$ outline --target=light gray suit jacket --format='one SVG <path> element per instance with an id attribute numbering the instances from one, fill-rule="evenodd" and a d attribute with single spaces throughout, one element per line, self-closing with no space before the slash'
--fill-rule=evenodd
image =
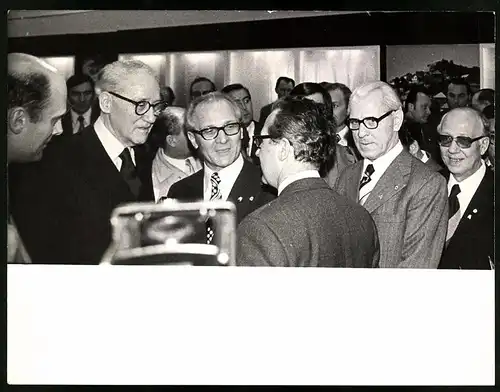
<path id="1" fill-rule="evenodd" d="M 448 214 L 446 181 L 443 176 L 436 172 L 404 150 L 397 156 L 377 183 L 363 205 L 370 213 L 376 224 L 380 243 L 380 267 L 437 268 L 442 253 L 446 235 Z M 352 200 L 357 201 L 359 197 L 358 189 L 363 167 L 363 160 L 345 168 L 337 181 L 335 188 L 339 193 L 347 196 Z"/>

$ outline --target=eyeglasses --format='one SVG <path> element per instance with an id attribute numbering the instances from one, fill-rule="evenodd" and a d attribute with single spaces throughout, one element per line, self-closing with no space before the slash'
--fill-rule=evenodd
<path id="1" fill-rule="evenodd" d="M 368 117 L 361 120 L 353 118 L 349 118 L 347 121 L 347 125 L 350 130 L 359 130 L 360 128 L 361 123 L 363 123 L 367 129 L 376 129 L 381 121 L 388 116 L 393 112 L 395 112 L 395 110 L 390 110 L 381 116 L 377 118 L 375 117 Z"/>
<path id="2" fill-rule="evenodd" d="M 481 139 L 487 137 L 486 135 L 480 136 L 476 138 L 472 138 L 463 136 L 453 137 L 449 135 L 446 135 L 438 134 L 438 141 L 439 145 L 445 147 L 449 147 L 452 143 L 453 140 L 455 140 L 457 144 L 460 148 L 466 148 L 466 149 L 471 147 L 472 143 Z"/>
<path id="3" fill-rule="evenodd" d="M 153 104 L 147 101 L 135 101 L 114 92 L 107 91 L 112 95 L 135 105 L 135 113 L 138 115 L 144 115 L 148 112 L 151 107 L 153 108 L 153 112 L 155 116 L 159 116 L 168 105 L 166 101 L 160 101 Z"/>
<path id="4" fill-rule="evenodd" d="M 255 143 L 256 148 L 260 148 L 262 144 L 265 139 L 270 139 L 274 138 L 270 135 L 254 135 L 253 140 L 254 145 Z"/>
<path id="5" fill-rule="evenodd" d="M 198 91 L 193 91 L 191 95 L 192 95 L 193 98 L 195 98 L 199 97 L 203 95 L 210 94 L 208 93 L 214 92 L 214 90 L 210 90 L 200 91 L 196 90 Z"/>
<path id="6" fill-rule="evenodd" d="M 202 136 L 203 139 L 207 140 L 211 140 L 216 139 L 218 135 L 221 130 L 228 136 L 232 136 L 237 134 L 241 128 L 241 124 L 237 122 L 229 123 L 221 127 L 209 127 L 198 131 L 194 130 L 192 132 L 196 133 Z"/>

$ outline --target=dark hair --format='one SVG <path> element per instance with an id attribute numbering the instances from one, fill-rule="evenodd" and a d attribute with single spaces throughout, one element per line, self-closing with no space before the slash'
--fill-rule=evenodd
<path id="1" fill-rule="evenodd" d="M 51 97 L 50 84 L 47 75 L 39 72 L 36 72 L 31 74 L 23 73 L 8 74 L 7 78 L 8 90 L 8 109 L 19 107 L 25 108 L 32 122 L 38 122 L 42 116 L 42 112 L 48 105 Z"/>
<path id="2" fill-rule="evenodd" d="M 339 83 L 338 83 L 323 82 L 319 84 L 328 92 L 332 91 L 341 90 L 343 94 L 344 98 L 344 101 L 347 107 L 350 97 L 352 93 L 352 91 L 345 84 Z"/>
<path id="3" fill-rule="evenodd" d="M 185 112 L 179 117 L 177 113 L 173 113 L 168 109 L 173 108 L 177 108 L 177 106 L 171 106 L 167 108 L 157 117 L 149 135 L 147 143 L 151 151 L 156 152 L 159 147 L 164 147 L 167 135 L 177 135 L 181 132 L 185 132 L 184 121 Z"/>
<path id="4" fill-rule="evenodd" d="M 295 152 L 295 158 L 299 161 L 311 163 L 320 170 L 322 169 L 335 153 L 335 145 L 333 135 L 334 131 L 331 123 L 325 117 L 317 103 L 307 98 L 296 96 L 288 96 L 279 100 L 274 107 L 278 110 L 273 122 L 269 127 L 267 132 L 274 138 L 285 138 L 293 145 Z"/>
<path id="5" fill-rule="evenodd" d="M 487 102 L 494 106 L 494 100 L 495 92 L 493 89 L 485 88 L 487 89 L 482 89 L 478 91 L 478 101 L 482 103 Z"/>
<path id="6" fill-rule="evenodd" d="M 174 92 L 172 88 L 170 86 L 166 86 L 162 88 L 167 91 L 170 96 L 171 100 L 169 103 L 170 106 L 173 102 L 174 102 L 176 97 Z M 160 89 L 160 93 L 162 96 L 162 99 L 164 99 L 163 94 L 161 94 L 162 93 L 162 89 Z"/>
<path id="7" fill-rule="evenodd" d="M 193 87 L 196 83 L 204 81 L 210 83 L 212 91 L 217 91 L 217 89 L 214 83 L 209 79 L 205 77 L 198 77 L 194 79 L 190 85 L 189 91 L 190 93 L 190 97 L 192 94 L 192 89 Z"/>
<path id="8" fill-rule="evenodd" d="M 73 88 L 84 83 L 90 83 L 92 90 L 94 91 L 95 86 L 94 81 L 91 77 L 87 75 L 82 73 L 78 73 L 71 76 L 66 82 L 67 89 L 68 93 Z"/>
<path id="9" fill-rule="evenodd" d="M 277 80 L 275 85 L 275 89 L 277 89 L 282 81 L 288 84 L 288 83 L 292 83 L 293 86 L 295 86 L 295 82 L 294 79 L 284 76 L 280 76 Z"/>
<path id="10" fill-rule="evenodd" d="M 490 104 L 483 109 L 482 113 L 483 115 L 486 119 L 490 120 L 494 118 L 494 105 L 492 105 Z"/>
<path id="11" fill-rule="evenodd" d="M 454 78 L 450 80 L 447 85 L 447 91 L 448 89 L 450 84 L 467 86 L 466 87 L 467 89 L 467 92 L 470 96 L 471 92 L 471 88 L 470 85 L 465 79 L 461 78 Z"/>
<path id="12" fill-rule="evenodd" d="M 239 83 L 233 83 L 235 84 L 230 84 L 225 86 L 221 91 L 223 93 L 227 94 L 233 91 L 242 90 L 242 89 L 245 90 L 250 98 L 251 100 L 251 95 L 249 90 L 246 87 Z"/>
<path id="13" fill-rule="evenodd" d="M 401 127 L 398 133 L 399 138 L 403 146 L 407 148 L 416 140 L 417 140 L 412 133 L 407 127 Z"/>
<path id="14" fill-rule="evenodd" d="M 290 94 L 292 96 L 305 97 L 316 93 L 320 93 L 323 97 L 324 103 L 322 106 L 324 110 L 324 114 L 329 121 L 333 121 L 333 106 L 332 102 L 331 97 L 327 91 L 317 83 L 305 82 L 307 83 L 301 83 L 294 87 Z"/>
<path id="15" fill-rule="evenodd" d="M 418 93 L 422 93 L 427 95 L 429 96 L 430 95 L 426 88 L 424 86 L 420 85 L 415 85 L 410 88 L 405 101 L 405 112 L 407 112 L 409 103 L 415 105 L 417 100 Z"/>

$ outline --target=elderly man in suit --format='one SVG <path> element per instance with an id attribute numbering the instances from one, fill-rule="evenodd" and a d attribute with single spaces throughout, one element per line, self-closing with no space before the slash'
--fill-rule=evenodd
<path id="1" fill-rule="evenodd" d="M 254 163 L 258 164 L 258 159 L 255 155 L 255 146 L 253 142 L 253 137 L 260 134 L 260 128 L 259 123 L 255 122 L 253 118 L 253 106 L 250 91 L 244 86 L 238 83 L 225 86 L 220 92 L 230 95 L 238 104 L 242 112 L 243 118 L 242 122 L 244 126 L 243 130 L 242 149 L 244 156 Z"/>
<path id="2" fill-rule="evenodd" d="M 333 145 L 330 141 L 332 132 L 331 125 L 316 104 L 307 98 L 290 96 L 277 103 L 275 108 L 264 124 L 262 135 L 255 137 L 265 182 L 278 189 L 278 198 L 246 217 L 238 228 L 237 237 L 238 244 L 237 264 L 243 266 L 334 267 L 354 267 L 369 268 L 378 266 L 379 249 L 375 225 L 368 212 L 356 203 L 332 190 L 320 175 L 318 170 L 328 158 Z"/>
<path id="3" fill-rule="evenodd" d="M 64 78 L 55 68 L 43 61 L 33 56 L 20 53 L 9 53 L 7 60 L 8 65 L 7 84 L 7 165 L 14 163 L 24 163 L 39 161 L 42 157 L 44 149 L 54 135 L 60 135 L 62 131 L 60 119 L 66 111 L 66 100 L 67 96 Z M 8 199 L 8 208 L 9 214 L 7 222 L 7 263 L 30 263 L 31 259 L 20 236 L 15 222 L 10 213 L 10 204 Z"/>
<path id="4" fill-rule="evenodd" d="M 144 143 L 156 118 L 165 108 L 166 104 L 160 100 L 159 84 L 153 69 L 139 61 L 117 61 L 105 66 L 99 75 L 97 86 L 101 115 L 94 125 L 87 128 L 58 146 L 45 161 L 42 169 L 37 172 L 39 186 L 35 189 L 24 189 L 25 202 L 20 214 L 29 229 L 30 244 L 35 253 L 34 262 L 47 263 L 98 264 L 111 241 L 111 228 L 109 220 L 113 209 L 122 203 L 154 200 L 151 173 L 151 160 L 144 158 L 140 145 Z"/>
<path id="5" fill-rule="evenodd" d="M 445 269 L 494 269 L 494 176 L 492 171 L 487 168 L 481 157 L 488 150 L 489 140 L 485 125 L 479 113 L 471 108 L 456 108 L 444 115 L 438 127 L 440 148 L 443 159 L 447 169 L 443 171 L 448 183 L 449 217 L 446 244 L 439 267 Z"/>
<path id="6" fill-rule="evenodd" d="M 241 147 L 243 114 L 238 104 L 229 95 L 218 92 L 214 92 L 202 96 L 191 102 L 186 115 L 186 124 L 188 137 L 204 162 L 202 170 L 172 185 L 167 196 L 181 201 L 220 200 L 228 200 L 234 202 L 236 206 L 238 223 L 251 212 L 274 198 L 273 194 L 267 192 L 262 188 L 260 169 L 244 159 L 241 153 Z"/>
<path id="7" fill-rule="evenodd" d="M 338 192 L 363 205 L 373 217 L 377 227 L 380 243 L 380 267 L 437 268 L 443 248 L 446 234 L 447 216 L 446 185 L 443 176 L 432 170 L 405 150 L 400 142 L 398 132 L 403 121 L 403 113 L 401 103 L 395 91 L 385 82 L 378 81 L 368 83 L 357 88 L 352 94 L 349 105 L 351 114 L 347 124 L 352 132 L 357 147 L 364 159 L 344 169 L 335 185 Z"/>
<path id="8" fill-rule="evenodd" d="M 290 93 L 295 86 L 295 81 L 291 78 L 282 76 L 277 79 L 275 87 L 275 91 L 279 99 L 280 99 L 290 94 Z M 262 107 L 260 111 L 259 122 L 262 126 L 272 110 L 273 102 Z"/>
<path id="9" fill-rule="evenodd" d="M 156 202 L 166 197 L 171 186 L 176 182 L 200 170 L 202 166 L 200 160 L 192 154 L 185 130 L 185 115 L 186 109 L 179 107 L 167 107 L 164 111 L 158 118 L 153 128 L 152 132 L 156 131 L 163 139 L 163 146 L 159 147 L 153 160 L 152 167 L 152 174 L 153 188 Z"/>
<path id="10" fill-rule="evenodd" d="M 63 132 L 62 137 L 70 136 L 78 133 L 88 126 L 93 125 L 99 116 L 100 111 L 95 99 L 95 88 L 93 79 L 89 76 L 84 74 L 75 74 L 70 77 L 66 83 L 68 94 L 68 101 L 71 109 L 63 116 L 62 121 Z"/>

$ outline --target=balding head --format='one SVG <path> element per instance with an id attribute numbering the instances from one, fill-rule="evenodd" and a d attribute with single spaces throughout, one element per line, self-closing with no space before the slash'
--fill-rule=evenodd
<path id="1" fill-rule="evenodd" d="M 488 148 L 489 140 L 487 136 L 485 125 L 480 113 L 473 109 L 464 107 L 451 110 L 444 115 L 438 127 L 440 148 L 443 161 L 456 180 L 460 182 L 468 178 L 480 168 L 482 163 L 481 158 L 486 152 Z"/>
<path id="2" fill-rule="evenodd" d="M 7 119 L 8 162 L 27 162 L 41 159 L 43 150 L 52 136 L 62 133 L 62 128 L 59 120 L 66 111 L 66 101 L 67 95 L 64 77 L 58 73 L 56 69 L 42 60 L 30 55 L 21 53 L 9 53 L 8 58 L 8 96 Z"/>
<path id="3" fill-rule="evenodd" d="M 191 152 L 189 148 L 185 130 L 185 119 L 186 109 L 181 107 L 172 106 L 166 108 L 158 118 L 154 126 L 152 131 L 158 139 L 162 140 L 162 144 L 167 155 L 173 158 L 184 159 L 190 156 Z"/>

